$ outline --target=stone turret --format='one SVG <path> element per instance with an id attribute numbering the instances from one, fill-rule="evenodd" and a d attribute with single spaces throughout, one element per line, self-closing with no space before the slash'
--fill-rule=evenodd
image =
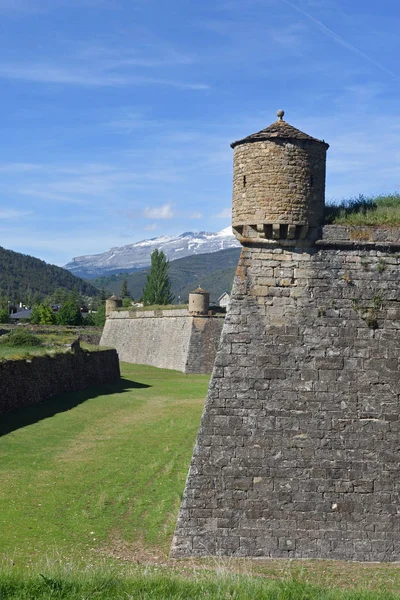
<path id="1" fill-rule="evenodd" d="M 110 314 L 118 308 L 122 307 L 122 299 L 114 295 L 111 296 L 111 297 L 106 300 L 106 318 L 108 318 Z"/>
<path id="2" fill-rule="evenodd" d="M 209 307 L 209 293 L 200 287 L 198 287 L 189 294 L 189 313 L 196 315 L 207 315 Z"/>
<path id="3" fill-rule="evenodd" d="M 283 120 L 284 110 L 277 111 L 278 120 L 267 128 L 231 144 L 234 152 L 233 201 L 232 222 L 234 232 L 239 241 L 249 243 L 253 237 L 253 242 L 268 244 L 275 241 L 284 246 L 308 244 L 318 237 L 323 220 L 324 208 L 326 155 L 329 145 L 325 142 L 312 137 L 293 127 Z"/>

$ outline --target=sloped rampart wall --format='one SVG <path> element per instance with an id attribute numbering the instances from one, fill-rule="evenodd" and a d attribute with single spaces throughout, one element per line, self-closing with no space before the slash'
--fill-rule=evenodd
<path id="1" fill-rule="evenodd" d="M 196 317 L 189 315 L 186 309 L 179 310 L 151 311 L 137 311 L 133 313 L 126 311 L 116 311 L 111 313 L 105 324 L 100 345 L 116 348 L 120 360 L 131 363 L 145 364 L 157 367 L 177 370 L 187 373 L 211 373 L 215 358 L 223 323 L 223 318 L 210 316 L 204 317 Z"/>
<path id="2" fill-rule="evenodd" d="M 340 228 L 341 242 L 322 242 L 310 250 L 255 247 L 243 248 L 191 465 L 172 549 L 173 557 L 212 555 L 297 558 L 324 558 L 368 561 L 400 559 L 399 478 L 400 406 L 400 246 L 393 241 L 386 244 L 369 241 L 374 234 Z M 333 240 L 335 229 L 329 228 Z"/>

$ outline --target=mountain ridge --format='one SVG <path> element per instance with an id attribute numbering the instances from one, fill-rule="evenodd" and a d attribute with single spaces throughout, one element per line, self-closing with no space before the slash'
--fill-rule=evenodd
<path id="1" fill-rule="evenodd" d="M 105 252 L 98 254 L 75 257 L 68 263 L 63 268 L 68 270 L 76 276 L 90 280 L 100 276 L 121 273 L 133 272 L 149 266 L 151 253 L 156 249 L 163 251 L 170 262 L 192 255 L 211 253 L 230 248 L 240 247 L 240 243 L 236 239 L 230 226 L 216 233 L 210 232 L 185 232 L 177 236 L 169 235 L 152 238 L 119 247 L 114 247 Z"/>
<path id="2" fill-rule="evenodd" d="M 11 301 L 27 301 L 28 297 L 40 299 L 52 294 L 58 287 L 70 291 L 76 288 L 80 293 L 90 296 L 98 295 L 98 290 L 88 282 L 77 277 L 69 271 L 58 266 L 47 263 L 40 259 L 0 247 L 0 294 Z"/>
<path id="3" fill-rule="evenodd" d="M 170 262 L 169 267 L 169 276 L 171 284 L 171 289 L 177 303 L 187 303 L 189 293 L 198 286 L 205 288 L 210 294 L 210 300 L 215 303 L 223 292 L 230 291 L 237 266 L 241 250 L 240 248 L 231 248 L 215 252 L 189 256 Z M 144 268 L 131 273 L 122 273 L 102 276 L 92 280 L 93 285 L 107 290 L 109 294 L 120 295 L 122 283 L 126 277 L 129 291 L 135 300 L 140 300 L 150 268 Z"/>

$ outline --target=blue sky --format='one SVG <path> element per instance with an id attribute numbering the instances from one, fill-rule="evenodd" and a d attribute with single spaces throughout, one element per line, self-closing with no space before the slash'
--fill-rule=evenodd
<path id="1" fill-rule="evenodd" d="M 400 190 L 400 78 L 399 51 L 400 10 L 397 0 L 215 0 L 0 0 L 0 83 L 1 87 L 0 204 L 0 245 L 62 266 L 74 256 L 97 253 L 146 238 L 199 230 L 218 231 L 230 223 L 232 165 L 230 142 L 266 127 L 276 119 L 276 110 L 283 107 L 287 122 L 329 143 L 326 200 Z"/>

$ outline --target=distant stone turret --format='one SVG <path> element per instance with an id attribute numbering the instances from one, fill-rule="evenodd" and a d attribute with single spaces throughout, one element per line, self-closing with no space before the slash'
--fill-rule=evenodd
<path id="1" fill-rule="evenodd" d="M 111 297 L 106 300 L 106 318 L 108 318 L 110 314 L 118 308 L 122 307 L 122 299 L 114 295 L 111 296 Z"/>
<path id="2" fill-rule="evenodd" d="M 200 287 L 198 287 L 189 294 L 189 313 L 193 315 L 207 315 L 209 307 L 209 293 Z"/>
<path id="3" fill-rule="evenodd" d="M 298 240 L 305 240 L 302 244 L 315 240 L 320 232 L 324 211 L 326 153 L 329 146 L 326 142 L 314 138 L 293 127 L 283 120 L 284 110 L 277 111 L 278 120 L 267 128 L 231 144 L 234 150 L 233 203 L 232 221 L 234 233 L 240 242 L 254 238 L 269 245 L 274 239 L 282 245 L 299 245 Z"/>

